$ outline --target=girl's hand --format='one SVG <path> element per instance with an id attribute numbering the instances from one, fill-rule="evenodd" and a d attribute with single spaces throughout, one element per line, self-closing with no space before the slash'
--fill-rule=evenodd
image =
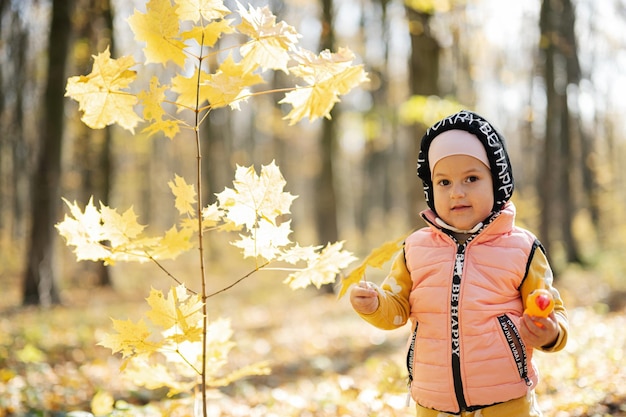
<path id="1" fill-rule="evenodd" d="M 549 316 L 545 318 L 530 316 L 528 314 L 524 314 L 521 319 L 520 326 L 520 333 L 525 343 L 535 348 L 548 347 L 552 346 L 556 341 L 560 331 L 560 329 L 553 311 Z"/>
<path id="2" fill-rule="evenodd" d="M 358 286 L 353 286 L 350 293 L 350 301 L 354 309 L 358 312 L 364 314 L 370 314 L 376 311 L 379 305 L 378 297 L 378 293 L 376 290 L 374 285 L 367 282 L 360 282 Z"/>

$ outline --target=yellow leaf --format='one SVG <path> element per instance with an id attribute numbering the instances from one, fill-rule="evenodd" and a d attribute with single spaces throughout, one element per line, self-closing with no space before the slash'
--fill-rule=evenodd
<path id="1" fill-rule="evenodd" d="M 284 282 L 289 285 L 291 289 L 295 289 L 304 288 L 311 284 L 315 285 L 318 288 L 325 284 L 333 283 L 340 271 L 356 259 L 349 251 L 343 250 L 343 242 L 337 242 L 332 244 L 328 244 L 319 254 L 319 256 L 309 260 L 306 268 L 297 272 L 291 274 L 286 278 Z"/>
<path id="2" fill-rule="evenodd" d="M 248 98 L 248 87 L 264 82 L 263 78 L 259 75 L 251 72 L 243 65 L 234 62 L 230 54 L 220 65 L 218 70 L 213 74 L 208 75 L 206 82 L 201 85 L 208 88 L 202 88 L 203 100 L 205 94 L 212 109 L 223 107 L 228 105 L 233 109 L 239 109 L 239 103 Z"/>
<path id="3" fill-rule="evenodd" d="M 101 203 L 101 219 L 102 227 L 106 234 L 106 238 L 110 243 L 111 247 L 114 249 L 129 242 L 129 241 L 138 237 L 145 227 L 137 222 L 137 217 L 132 207 L 127 210 L 120 216 L 115 209 L 112 209 Z"/>
<path id="4" fill-rule="evenodd" d="M 145 256 L 146 248 L 150 246 L 141 247 L 142 242 L 151 244 L 150 240 L 141 239 L 140 236 L 145 227 L 137 222 L 137 217 L 132 207 L 120 215 L 117 211 L 100 203 L 100 211 L 93 205 L 93 198 L 90 199 L 83 212 L 74 201 L 73 204 L 63 199 L 70 209 L 71 217 L 66 215 L 63 221 L 55 226 L 59 232 L 66 240 L 67 245 L 75 247 L 74 251 L 78 260 L 103 260 L 109 263 L 115 260 L 142 260 Z"/>
<path id="5" fill-rule="evenodd" d="M 398 111 L 399 120 L 404 124 L 415 124 L 419 123 L 425 126 L 430 126 L 449 115 L 457 112 L 467 107 L 452 98 L 443 98 L 436 96 L 414 95 L 402 103 Z"/>
<path id="6" fill-rule="evenodd" d="M 124 370 L 124 376 L 138 386 L 142 386 L 150 390 L 166 387 L 170 389 L 167 395 L 171 396 L 183 392 L 190 392 L 197 383 L 195 380 L 185 382 L 181 381 L 176 368 L 169 369 L 166 365 L 156 362 L 151 362 L 144 358 L 134 358 Z"/>
<path id="7" fill-rule="evenodd" d="M 108 392 L 104 391 L 98 391 L 92 399 L 90 404 L 92 413 L 96 416 L 102 416 L 109 415 L 113 411 L 114 407 L 114 399 L 112 395 Z"/>
<path id="8" fill-rule="evenodd" d="M 219 207 L 217 203 L 214 203 L 207 206 L 202 210 L 202 214 L 203 224 L 206 227 L 211 227 L 215 225 L 222 220 L 222 218 L 225 214 L 223 210 Z"/>
<path id="9" fill-rule="evenodd" d="M 202 20 L 207 21 L 221 19 L 232 12 L 224 5 L 222 0 L 174 0 L 178 7 L 176 12 L 180 20 L 198 22 Z"/>
<path id="10" fill-rule="evenodd" d="M 184 67 L 186 57 L 184 52 L 185 44 L 180 40 L 179 27 L 179 21 L 177 13 L 178 5 L 172 6 L 170 0 L 150 0 L 146 5 L 146 13 L 144 14 L 135 9 L 135 13 L 128 18 L 128 22 L 134 34 L 136 40 L 147 43 L 143 50 L 146 58 L 146 63 L 159 63 L 164 65 L 170 60 L 180 67 Z"/>
<path id="11" fill-rule="evenodd" d="M 165 92 L 169 89 L 167 85 L 160 86 L 157 76 L 151 78 L 149 90 L 142 91 L 138 94 L 138 98 L 144 108 L 143 113 L 144 120 L 152 122 L 141 131 L 152 135 L 158 132 L 163 132 L 165 136 L 171 139 L 180 131 L 179 121 L 164 119 L 167 115 L 166 111 L 162 108 L 162 103 L 166 101 L 166 97 Z"/>
<path id="12" fill-rule="evenodd" d="M 290 221 L 285 222 L 278 226 L 264 220 L 260 220 L 258 227 L 253 228 L 248 235 L 240 235 L 240 240 L 232 242 L 233 245 L 242 249 L 244 258 L 251 257 L 261 257 L 268 261 L 274 260 L 281 252 L 281 248 L 292 243 L 288 237 L 292 232 L 290 226 Z"/>
<path id="13" fill-rule="evenodd" d="M 195 217 L 196 192 L 193 184 L 187 184 L 183 177 L 175 175 L 175 181 L 168 181 L 168 185 L 172 191 L 175 197 L 175 206 L 178 210 L 180 214 L 187 214 Z"/>
<path id="14" fill-rule="evenodd" d="M 111 349 L 113 353 L 121 352 L 124 358 L 136 355 L 148 354 L 154 352 L 158 348 L 158 344 L 147 341 L 151 334 L 143 319 L 134 324 L 130 319 L 125 321 L 112 319 L 114 329 L 117 331 L 117 334 L 106 334 L 98 344 L 107 348 Z"/>
<path id="15" fill-rule="evenodd" d="M 243 58 L 242 63 L 248 72 L 259 66 L 264 69 L 275 69 L 287 72 L 288 63 L 290 59 L 289 50 L 295 46 L 301 36 L 294 28 L 284 22 L 276 23 L 276 18 L 267 6 L 255 8 L 250 4 L 248 11 L 239 3 L 239 11 L 242 21 L 237 27 L 239 32 L 250 37 L 250 41 L 240 47 L 240 53 Z"/>
<path id="16" fill-rule="evenodd" d="M 41 363 L 45 361 L 46 357 L 45 353 L 31 343 L 27 343 L 22 349 L 16 351 L 16 356 L 19 361 L 23 363 Z"/>
<path id="17" fill-rule="evenodd" d="M 196 329 L 199 322 L 201 328 L 202 310 L 203 304 L 198 295 L 190 295 L 184 285 L 170 288 L 167 298 L 164 297 L 162 292 L 158 290 L 152 289 L 148 298 L 146 300 L 152 309 L 145 314 L 153 323 L 161 327 L 165 330 L 175 327 L 185 336 L 190 329 Z M 193 340 L 198 334 L 195 330 Z"/>
<path id="18" fill-rule="evenodd" d="M 231 220 L 234 224 L 245 226 L 248 230 L 252 230 L 260 219 L 264 219 L 269 222 L 275 224 L 278 216 L 289 213 L 291 204 L 296 197 L 287 192 L 283 192 L 286 182 L 273 160 L 270 165 L 262 166 L 260 176 L 256 172 L 253 166 L 249 167 L 237 166 L 233 183 L 234 189 L 226 187 L 224 191 L 217 194 L 220 208 L 226 212 L 226 219 Z"/>
<path id="19" fill-rule="evenodd" d="M 221 387 L 226 386 L 235 381 L 250 376 L 269 375 L 271 372 L 268 361 L 263 361 L 251 365 L 247 365 L 232 372 L 225 377 L 215 378 L 209 378 L 207 381 L 207 385 L 213 387 Z"/>
<path id="20" fill-rule="evenodd" d="M 180 129 L 180 123 L 174 120 L 159 120 L 151 123 L 142 130 L 142 133 L 145 133 L 151 136 L 159 132 L 161 132 L 170 139 L 172 139 L 179 133 Z"/>
<path id="21" fill-rule="evenodd" d="M 214 21 L 204 26 L 195 26 L 188 31 L 183 32 L 181 35 L 184 40 L 188 40 L 192 39 L 199 45 L 213 47 L 217 41 L 222 35 L 234 32 L 234 29 L 229 25 L 232 23 L 232 19 L 221 19 L 223 20 Z"/>
<path id="22" fill-rule="evenodd" d="M 300 63 L 289 70 L 304 80 L 308 84 L 304 86 L 297 86 L 295 90 L 287 93 L 279 103 L 290 103 L 293 108 L 285 118 L 289 120 L 289 124 L 292 125 L 306 117 L 311 121 L 321 117 L 330 118 L 330 112 L 332 108 L 339 100 L 339 96 L 345 94 L 361 83 L 368 80 L 366 73 L 361 65 L 353 66 L 352 63 L 354 56 L 350 49 L 340 48 L 336 54 L 325 50 L 318 56 L 306 50 L 301 50 L 294 58 Z"/>
<path id="23" fill-rule="evenodd" d="M 209 79 L 209 75 L 203 71 L 199 73 L 199 69 L 197 68 L 192 76 L 188 77 L 178 74 L 172 79 L 172 91 L 179 95 L 176 101 L 176 105 L 179 106 L 179 111 L 183 109 L 183 108 L 195 111 L 197 107 L 202 106 L 206 100 L 210 87 L 205 84 Z M 201 98 L 198 101 L 198 82 L 199 84 L 199 94 Z M 198 79 L 198 73 L 201 76 Z"/>
<path id="24" fill-rule="evenodd" d="M 153 308 L 145 314 L 153 323 L 165 329 L 168 329 L 177 324 L 178 320 L 176 309 L 178 289 L 174 287 L 170 289 L 169 299 L 164 297 L 162 291 L 151 288 L 150 294 L 146 301 Z M 185 293 L 180 295 L 186 295 Z"/>
<path id="25" fill-rule="evenodd" d="M 102 259 L 106 259 L 111 256 L 111 251 L 100 243 L 108 239 L 107 235 L 102 223 L 101 215 L 93 204 L 93 196 L 85 207 L 84 212 L 78 206 L 76 202 L 72 203 L 65 199 L 62 199 L 70 209 L 71 217 L 66 214 L 63 221 L 57 224 L 56 227 L 59 232 L 65 239 L 68 246 L 74 246 L 74 252 L 78 260 L 90 260 L 97 261 Z"/>
<path id="26" fill-rule="evenodd" d="M 193 231 L 189 229 L 181 229 L 180 231 L 173 225 L 166 233 L 162 239 L 159 242 L 158 246 L 153 249 L 152 256 L 156 259 L 174 259 L 180 254 L 194 248 L 191 239 L 193 235 Z"/>
<path id="27" fill-rule="evenodd" d="M 132 109 L 138 100 L 135 96 L 123 90 L 129 87 L 130 83 L 136 79 L 136 72 L 128 69 L 136 64 L 131 56 L 126 56 L 117 60 L 111 59 L 108 46 L 105 51 L 95 56 L 92 72 L 86 76 L 75 76 L 68 79 L 65 96 L 70 97 L 79 102 L 79 109 L 84 112 L 81 119 L 89 128 L 100 129 L 116 122 L 124 128 L 134 133 L 134 128 L 141 119 Z"/>
<path id="28" fill-rule="evenodd" d="M 279 258 L 279 260 L 287 262 L 291 264 L 296 264 L 301 261 L 309 261 L 314 259 L 318 257 L 318 252 L 323 246 L 313 246 L 301 247 L 296 243 L 295 245 L 283 251 Z"/>
<path id="29" fill-rule="evenodd" d="M 368 266 L 380 268 L 388 261 L 402 248 L 404 241 L 408 235 L 403 235 L 403 236 L 393 241 L 387 242 L 377 248 L 373 249 L 360 265 L 351 272 L 347 277 L 342 280 L 338 298 L 341 298 L 347 291 L 350 286 L 359 282 L 364 276 Z"/>

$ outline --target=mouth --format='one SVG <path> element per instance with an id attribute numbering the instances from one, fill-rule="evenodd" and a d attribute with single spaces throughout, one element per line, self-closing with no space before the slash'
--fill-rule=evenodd
<path id="1" fill-rule="evenodd" d="M 467 205 L 456 205 L 451 208 L 451 211 L 455 212 L 456 211 L 460 211 L 471 208 L 471 206 Z"/>

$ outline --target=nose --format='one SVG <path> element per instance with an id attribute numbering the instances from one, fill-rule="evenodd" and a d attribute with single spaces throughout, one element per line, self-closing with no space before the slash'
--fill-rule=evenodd
<path id="1" fill-rule="evenodd" d="M 463 184 L 456 183 L 458 184 L 453 184 L 451 188 L 450 189 L 450 194 L 451 198 L 460 198 L 464 196 L 465 192 Z"/>

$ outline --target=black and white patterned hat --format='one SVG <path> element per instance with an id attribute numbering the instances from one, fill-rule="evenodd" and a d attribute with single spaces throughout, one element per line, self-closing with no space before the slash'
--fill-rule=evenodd
<path id="1" fill-rule="evenodd" d="M 422 137 L 417 165 L 417 174 L 422 181 L 426 203 L 434 211 L 434 204 L 431 175 L 431 169 L 428 159 L 429 148 L 432 142 L 439 134 L 451 130 L 464 130 L 476 136 L 485 148 L 489 162 L 493 180 L 494 201 L 493 212 L 500 211 L 512 195 L 514 188 L 513 172 L 503 137 L 488 121 L 476 113 L 467 110 L 463 110 L 439 121 L 430 127 Z"/>

